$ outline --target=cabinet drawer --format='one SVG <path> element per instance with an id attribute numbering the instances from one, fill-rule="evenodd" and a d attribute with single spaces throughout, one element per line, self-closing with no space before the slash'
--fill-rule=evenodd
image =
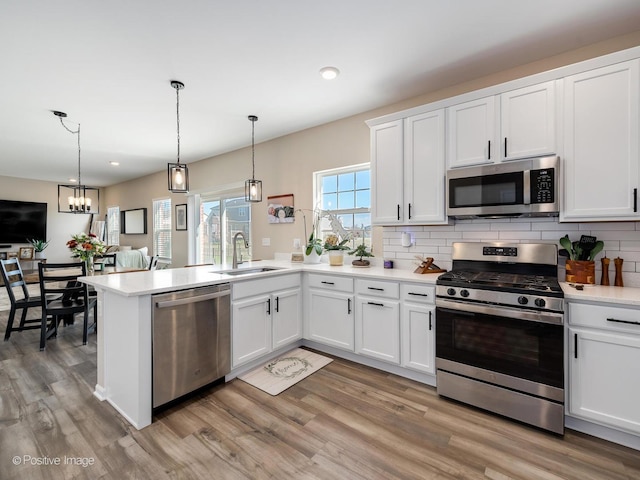
<path id="1" fill-rule="evenodd" d="M 267 278 L 233 282 L 232 285 L 232 299 L 237 300 L 242 298 L 264 294 L 269 294 L 275 291 L 299 287 L 301 283 L 301 274 L 297 274 L 279 275 Z"/>
<path id="2" fill-rule="evenodd" d="M 399 284 L 395 282 L 357 279 L 356 282 L 356 293 L 360 295 L 368 295 L 380 298 L 386 298 L 399 299 Z"/>
<path id="3" fill-rule="evenodd" d="M 403 302 L 425 303 L 434 304 L 435 298 L 435 287 L 433 286 L 418 284 L 403 284 L 401 286 L 401 298 Z"/>
<path id="4" fill-rule="evenodd" d="M 574 303 L 568 303 L 569 321 L 570 325 L 598 328 L 614 331 L 628 332 L 633 333 L 640 334 L 640 310 L 631 308 L 608 306 L 610 305 L 598 305 Z"/>
<path id="5" fill-rule="evenodd" d="M 309 274 L 308 281 L 309 279 L 309 287 L 314 288 L 319 288 L 339 291 L 347 293 L 353 293 L 353 278 L 318 274 Z"/>

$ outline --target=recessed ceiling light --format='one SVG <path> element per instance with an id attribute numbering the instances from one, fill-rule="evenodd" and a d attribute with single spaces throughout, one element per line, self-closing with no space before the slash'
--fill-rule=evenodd
<path id="1" fill-rule="evenodd" d="M 115 161 L 110 161 L 109 164 L 113 166 L 119 166 L 120 164 L 119 162 Z"/>
<path id="2" fill-rule="evenodd" d="M 77 179 L 75 178 L 70 178 L 67 180 L 71 183 L 76 183 L 77 181 Z"/>
<path id="3" fill-rule="evenodd" d="M 335 67 L 329 66 L 321 68 L 320 71 L 321 77 L 327 80 L 331 80 L 336 78 L 339 74 L 339 70 Z"/>

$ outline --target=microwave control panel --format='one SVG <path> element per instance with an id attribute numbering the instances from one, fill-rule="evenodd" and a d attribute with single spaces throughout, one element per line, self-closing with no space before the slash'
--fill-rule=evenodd
<path id="1" fill-rule="evenodd" d="M 555 203 L 555 169 L 551 168 L 544 169 L 530 170 L 530 177 L 531 199 L 531 204 L 551 203 Z"/>

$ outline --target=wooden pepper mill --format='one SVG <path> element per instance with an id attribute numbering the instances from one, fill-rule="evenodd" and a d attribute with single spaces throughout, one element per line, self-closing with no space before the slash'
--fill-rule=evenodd
<path id="1" fill-rule="evenodd" d="M 618 257 L 614 259 L 615 273 L 615 283 L 614 281 L 615 286 L 618 286 L 623 287 L 622 270 L 623 259 L 622 259 Z"/>
<path id="2" fill-rule="evenodd" d="M 602 270 L 601 285 L 605 286 L 609 286 L 610 285 L 609 276 L 609 269 L 610 259 L 605 256 L 605 257 L 601 258 L 602 268 Z"/>

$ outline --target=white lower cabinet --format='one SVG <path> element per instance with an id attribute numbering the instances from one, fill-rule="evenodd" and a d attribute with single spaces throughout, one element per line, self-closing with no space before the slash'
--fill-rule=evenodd
<path id="1" fill-rule="evenodd" d="M 414 370 L 435 375 L 435 289 L 431 286 L 403 283 L 401 287 L 402 310 L 401 315 L 401 339 L 402 353 L 401 366 Z"/>
<path id="2" fill-rule="evenodd" d="M 232 369 L 295 341 L 302 337 L 302 330 L 300 274 L 295 274 L 261 280 L 252 280 L 232 285 Z"/>
<path id="3" fill-rule="evenodd" d="M 569 303 L 569 321 L 568 338 L 569 366 L 568 413 L 573 416 L 631 433 L 640 434 L 640 352 L 640 310 L 602 305 Z"/>
<path id="4" fill-rule="evenodd" d="M 354 348 L 354 310 L 353 279 L 328 275 L 309 274 L 308 311 L 308 339 L 353 352 Z"/>

